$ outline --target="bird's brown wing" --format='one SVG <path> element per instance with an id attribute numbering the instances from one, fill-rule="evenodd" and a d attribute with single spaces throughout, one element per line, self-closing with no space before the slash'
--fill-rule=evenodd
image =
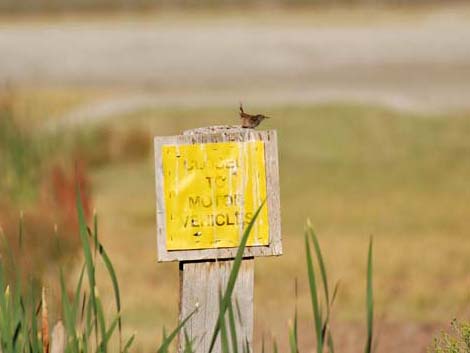
<path id="1" fill-rule="evenodd" d="M 251 119 L 248 115 L 248 117 L 246 116 L 242 116 L 240 117 L 242 121 L 242 127 L 247 128 L 251 127 L 252 126 Z"/>

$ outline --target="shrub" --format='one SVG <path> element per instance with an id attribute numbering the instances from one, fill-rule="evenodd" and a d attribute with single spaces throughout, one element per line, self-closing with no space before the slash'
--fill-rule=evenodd
<path id="1" fill-rule="evenodd" d="M 20 124 L 15 117 L 13 93 L 7 93 L 0 96 L 0 231 L 8 240 L 11 245 L 9 250 L 21 266 L 23 278 L 33 277 L 39 279 L 48 268 L 55 266 L 64 259 L 70 258 L 78 251 L 79 240 L 75 233 L 78 226 L 75 209 L 75 181 L 77 177 L 83 191 L 83 203 L 87 219 L 91 218 L 91 196 L 87 169 L 84 163 L 79 161 L 74 164 L 73 158 L 52 143 L 45 143 L 47 137 Z M 21 224 L 21 240 L 17 241 L 17 224 Z M 58 248 L 59 238 L 61 246 Z M 19 251 L 21 246 L 24 251 Z"/>
<path id="2" fill-rule="evenodd" d="M 470 353 L 470 322 L 460 322 L 455 319 L 451 323 L 451 327 L 450 332 L 441 332 L 440 335 L 435 338 L 432 345 L 428 350 L 429 353 Z"/>
<path id="3" fill-rule="evenodd" d="M 63 331 L 60 339 L 51 337 L 49 329 L 50 319 L 48 312 L 45 289 L 40 290 L 37 281 L 25 281 L 19 276 L 14 276 L 20 266 L 11 252 L 3 252 L 0 263 L 0 351 L 6 353 L 49 353 L 52 338 L 52 348 L 62 353 L 82 353 L 91 352 L 102 353 L 107 352 L 113 339 L 117 341 L 120 353 L 126 353 L 133 341 L 133 336 L 123 343 L 121 331 L 122 327 L 119 285 L 112 263 L 104 248 L 99 242 L 97 220 L 95 216 L 93 230 L 86 226 L 83 206 L 81 200 L 77 195 L 78 224 L 80 239 L 85 261 L 73 292 L 68 292 L 62 269 L 60 273 L 61 303 L 62 320 L 54 326 L 54 330 Z M 116 308 L 116 312 L 109 318 L 103 309 L 103 305 L 98 295 L 98 287 L 95 275 L 97 266 L 100 262 L 106 269 L 113 284 Z M 9 264 L 10 271 L 14 275 L 7 273 L 5 264 Z M 20 225 L 18 238 L 21 239 L 22 226 Z M 54 345 L 61 346 L 59 350 Z"/>
<path id="4" fill-rule="evenodd" d="M 35 196 L 40 176 L 40 154 L 39 147 L 34 139 L 21 129 L 14 118 L 12 97 L 9 95 L 0 96 L 0 166 L 0 189 L 2 192 L 2 198 L 4 201 L 10 199 L 15 200 L 27 198 L 30 199 Z"/>

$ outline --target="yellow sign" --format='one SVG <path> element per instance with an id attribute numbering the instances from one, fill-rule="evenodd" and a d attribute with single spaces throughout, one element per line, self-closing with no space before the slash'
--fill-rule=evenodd
<path id="1" fill-rule="evenodd" d="M 260 141 L 230 142 L 187 145 L 171 145 L 163 146 L 162 153 L 166 215 L 167 250 L 203 249 L 237 247 L 244 231 L 258 208 L 266 198 L 266 175 L 264 155 L 264 143 Z M 255 223 L 246 246 L 269 245 L 269 229 L 267 205 L 264 205 Z"/>

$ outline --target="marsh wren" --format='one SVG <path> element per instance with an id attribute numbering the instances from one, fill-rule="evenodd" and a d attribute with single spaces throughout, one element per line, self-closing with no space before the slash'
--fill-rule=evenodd
<path id="1" fill-rule="evenodd" d="M 245 128 L 252 128 L 252 129 L 258 126 L 264 119 L 268 119 L 270 117 L 260 114 L 252 115 L 244 112 L 242 104 L 240 102 L 240 118 L 242 121 L 242 127 Z"/>

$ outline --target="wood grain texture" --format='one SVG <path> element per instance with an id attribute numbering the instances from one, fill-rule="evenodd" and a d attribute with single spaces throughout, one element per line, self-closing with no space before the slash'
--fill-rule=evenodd
<path id="1" fill-rule="evenodd" d="M 219 294 L 225 291 L 233 263 L 232 259 L 222 261 L 184 262 L 180 265 L 180 322 L 197 308 L 197 311 L 184 327 L 190 339 L 194 341 L 193 345 L 195 353 L 207 353 L 219 313 Z M 254 258 L 243 260 L 234 290 L 232 299 L 234 304 L 238 351 L 243 353 L 243 345 L 252 346 L 253 330 L 253 297 L 254 275 Z M 179 334 L 179 352 L 184 352 L 184 331 Z M 220 339 L 219 337 L 213 352 L 221 353 Z M 236 308 L 236 301 L 240 310 L 239 314 Z M 229 328 L 227 319 L 227 330 Z M 228 333 L 230 343 L 230 334 Z"/>
<path id="2" fill-rule="evenodd" d="M 194 250 L 184 250 L 168 251 L 166 247 L 166 225 L 164 197 L 162 151 L 162 146 L 169 145 L 196 144 L 220 142 L 242 142 L 259 140 L 264 142 L 265 152 L 267 199 L 266 207 L 268 208 L 270 246 L 253 246 L 245 248 L 244 257 L 270 256 L 282 254 L 279 181 L 279 168 L 277 142 L 277 135 L 275 130 L 261 131 L 230 126 L 215 126 L 185 131 L 183 135 L 163 137 L 155 137 L 155 144 L 156 201 L 157 230 L 157 245 L 158 261 L 185 261 L 211 259 L 230 259 L 235 257 L 238 248 L 229 248 Z"/>

